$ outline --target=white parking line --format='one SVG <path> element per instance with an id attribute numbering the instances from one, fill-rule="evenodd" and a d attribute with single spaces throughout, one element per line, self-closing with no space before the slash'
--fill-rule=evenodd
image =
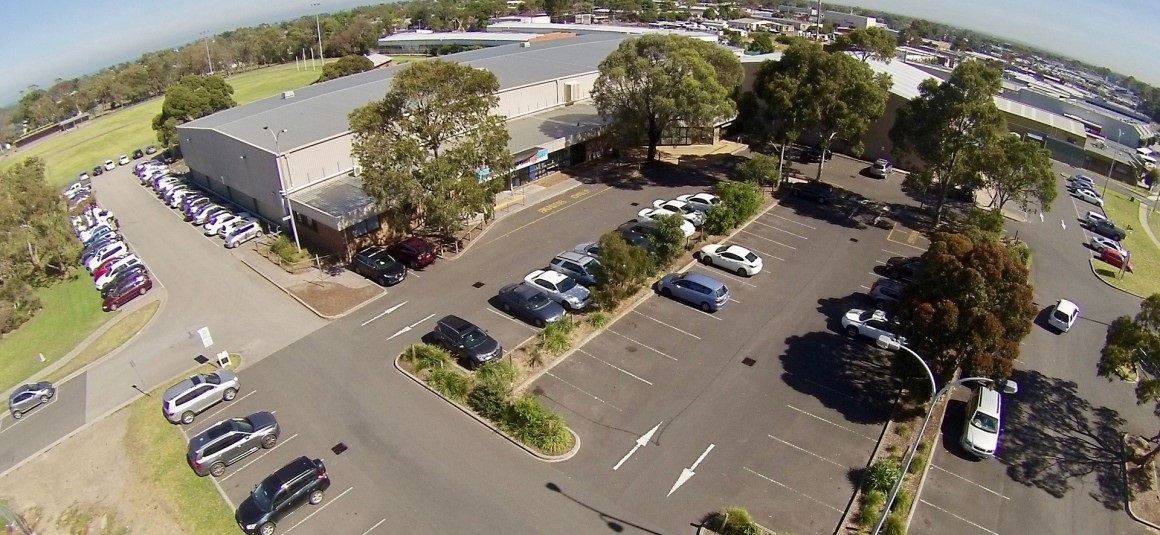
<path id="1" fill-rule="evenodd" d="M 876 442 L 876 439 L 865 435 L 855 430 L 834 422 L 822 417 L 813 414 L 809 412 L 791 405 L 787 405 L 788 408 L 826 423 L 872 442 Z"/>
<path id="2" fill-rule="evenodd" d="M 698 336 L 693 334 L 674 326 L 657 319 L 651 317 L 636 310 L 633 310 L 633 312 L 648 319 L 682 333 L 699 340 L 702 339 Z"/>
<path id="3" fill-rule="evenodd" d="M 367 535 L 372 531 L 382 524 L 387 520 L 383 518 L 375 524 L 361 534 L 363 535 Z"/>
<path id="4" fill-rule="evenodd" d="M 789 235 L 802 239 L 808 239 L 807 237 L 785 230 L 775 226 L 760 222 L 755 220 L 753 223 L 778 231 L 782 232 Z"/>
<path id="5" fill-rule="evenodd" d="M 785 259 L 776 256 L 762 251 L 750 246 L 745 246 L 745 247 L 758 254 L 765 258 L 771 258 L 780 261 L 785 261 Z"/>
<path id="6" fill-rule="evenodd" d="M 781 246 L 788 248 L 792 250 L 796 250 L 796 247 L 773 240 L 744 229 L 740 231 L 740 232 L 775 244 Z"/>
<path id="7" fill-rule="evenodd" d="M 893 251 L 892 251 L 885 249 L 881 249 L 882 251 L 894 256 L 905 257 L 910 256 L 904 254 Z"/>
<path id="8" fill-rule="evenodd" d="M 876 258 L 875 262 L 876 264 L 881 265 L 886 265 L 886 262 L 881 260 L 877 260 Z"/>
<path id="9" fill-rule="evenodd" d="M 299 435 L 297 433 L 283 440 L 279 440 L 275 446 L 263 452 L 251 460 L 225 476 L 219 479 L 221 481 L 225 481 L 243 470 L 269 453 L 274 451 L 284 444 L 289 442 Z"/>
<path id="10" fill-rule="evenodd" d="M 770 211 L 767 215 L 795 224 L 814 230 L 817 230 L 817 228 L 791 219 L 780 216 L 771 212 Z"/>
<path id="11" fill-rule="evenodd" d="M 729 301 L 740 304 L 740 301 L 737 300 L 732 298 L 729 298 Z"/>
<path id="12" fill-rule="evenodd" d="M 743 469 L 765 480 L 775 484 L 781 487 L 829 509 L 839 514 L 843 514 L 843 511 L 824 502 L 790 487 L 769 477 L 750 469 L 744 466 Z"/>
<path id="13" fill-rule="evenodd" d="M 506 314 L 488 307 L 485 309 L 507 320 L 520 325 L 524 327 L 538 332 L 538 329 L 524 322 Z"/>
<path id="14" fill-rule="evenodd" d="M 959 479 L 964 482 L 968 483 L 994 495 L 1006 500 L 1010 500 L 1010 498 L 998 492 L 991 489 L 945 469 L 935 464 L 931 463 L 931 467 L 951 476 Z"/>
<path id="15" fill-rule="evenodd" d="M 616 335 L 653 352 L 670 359 L 674 361 L 680 361 L 676 358 L 663 352 L 620 333 L 607 328 L 606 332 Z"/>
<path id="16" fill-rule="evenodd" d="M 623 410 L 591 393 L 586 391 L 550 372 L 546 372 L 546 375 L 550 376 L 570 387 L 618 411 L 619 412 L 623 412 Z"/>
<path id="17" fill-rule="evenodd" d="M 231 401 L 222 403 L 221 407 L 214 411 L 205 415 L 198 415 L 198 419 L 211 418 L 225 410 L 233 407 L 233 405 L 247 398 L 256 393 L 256 390 L 252 390 L 240 397 L 236 397 Z"/>
<path id="18" fill-rule="evenodd" d="M 323 510 L 329 505 L 334 503 L 352 490 L 353 490 L 353 485 L 337 496 L 331 499 L 326 501 L 319 506 L 312 512 L 300 521 L 287 529 L 284 533 L 289 533 L 293 530 L 312 517 Z"/>
<path id="19" fill-rule="evenodd" d="M 988 529 L 976 523 L 966 519 L 954 513 L 930 503 L 924 499 L 920 499 L 920 502 L 935 509 L 953 517 L 980 530 L 993 535 L 1000 535 L 996 532 Z"/>
<path id="20" fill-rule="evenodd" d="M 860 289 L 861 288 L 867 291 L 871 291 L 871 288 L 864 285 L 860 285 Z"/>
<path id="21" fill-rule="evenodd" d="M 653 383 L 617 366 L 591 354 L 583 349 L 579 348 L 576 351 L 602 363 L 627 375 L 652 387 Z"/>
<path id="22" fill-rule="evenodd" d="M 782 443 L 783 444 L 820 460 L 842 468 L 850 468 L 846 466 L 798 446 L 767 433 L 768 437 Z"/>

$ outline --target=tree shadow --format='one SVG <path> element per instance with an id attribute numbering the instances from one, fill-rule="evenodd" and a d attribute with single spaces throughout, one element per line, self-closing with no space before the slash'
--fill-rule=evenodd
<path id="1" fill-rule="evenodd" d="M 1095 407 L 1078 395 L 1076 383 L 1046 376 L 1036 371 L 1017 370 L 1012 377 L 1019 385 L 1020 394 L 1003 397 L 1005 402 L 999 454 L 1000 461 L 1007 466 L 1007 473 L 1014 481 L 1041 489 L 1057 498 L 1063 497 L 1074 485 L 1073 480 L 1094 474 L 1097 486 L 1088 494 L 1109 509 L 1118 510 L 1123 508 L 1128 496 L 1123 481 L 1123 465 L 1125 454 L 1120 431 L 1125 422 L 1115 410 L 1105 407 Z"/>
<path id="2" fill-rule="evenodd" d="M 542 121 L 539 127 L 539 132 L 554 139 L 564 138 L 568 140 L 565 146 L 570 146 L 590 136 L 591 129 L 602 127 L 606 122 L 599 115 L 577 113 L 561 115 L 553 117 L 549 120 Z"/>

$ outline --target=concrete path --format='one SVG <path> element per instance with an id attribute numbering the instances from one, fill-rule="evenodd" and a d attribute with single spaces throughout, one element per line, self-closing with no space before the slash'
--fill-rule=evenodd
<path id="1" fill-rule="evenodd" d="M 1160 241 L 1150 227 L 1149 220 L 1150 219 L 1152 210 L 1160 195 L 1155 195 L 1148 197 L 1148 202 L 1142 202 L 1139 206 L 1139 219 L 1142 227 L 1147 234 L 1156 246 L 1156 247 L 1160 248 Z"/>

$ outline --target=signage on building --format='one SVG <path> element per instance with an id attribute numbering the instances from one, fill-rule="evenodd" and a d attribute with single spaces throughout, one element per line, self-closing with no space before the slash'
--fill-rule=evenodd
<path id="1" fill-rule="evenodd" d="M 516 155 L 517 157 L 514 169 L 519 170 L 547 160 L 549 152 L 547 148 L 536 148 L 536 149 L 524 152 Z"/>

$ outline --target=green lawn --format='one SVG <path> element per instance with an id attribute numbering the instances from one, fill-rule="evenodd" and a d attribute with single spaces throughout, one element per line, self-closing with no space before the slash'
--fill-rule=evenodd
<path id="1" fill-rule="evenodd" d="M 107 319 L 119 313 L 107 313 L 102 311 L 100 294 L 93 287 L 91 281 L 83 272 L 73 279 L 38 291 L 44 308 L 27 323 L 0 339 L 0 389 L 6 389 L 25 380 L 34 373 L 52 364 L 61 358 Z M 37 360 L 38 353 L 43 353 L 47 361 L 42 363 Z"/>
<path id="2" fill-rule="evenodd" d="M 163 99 L 158 98 L 102 115 L 70 131 L 48 137 L 16 151 L 0 160 L 0 170 L 28 157 L 39 157 L 45 161 L 50 184 L 62 186 L 72 181 L 83 170 L 91 173 L 92 167 L 108 159 L 115 159 L 124 154 L 131 154 L 133 150 L 157 143 L 156 136 L 151 127 L 152 118 L 160 113 Z M 235 88 L 234 98 L 239 105 L 308 85 L 319 77 L 321 70 L 298 70 L 290 63 L 238 74 L 226 80 Z"/>
<path id="3" fill-rule="evenodd" d="M 1123 227 L 1133 229 L 1121 243 L 1131 252 L 1131 262 L 1134 268 L 1134 273 L 1125 273 L 1123 279 L 1116 278 L 1119 270 L 1097 260 L 1092 261 L 1098 275 L 1113 285 L 1138 295 L 1147 296 L 1160 292 L 1160 250 L 1141 227 L 1139 216 L 1139 200 L 1132 202 L 1129 196 L 1109 188 L 1104 198 L 1105 202 L 1104 208 L 1106 215 Z"/>

